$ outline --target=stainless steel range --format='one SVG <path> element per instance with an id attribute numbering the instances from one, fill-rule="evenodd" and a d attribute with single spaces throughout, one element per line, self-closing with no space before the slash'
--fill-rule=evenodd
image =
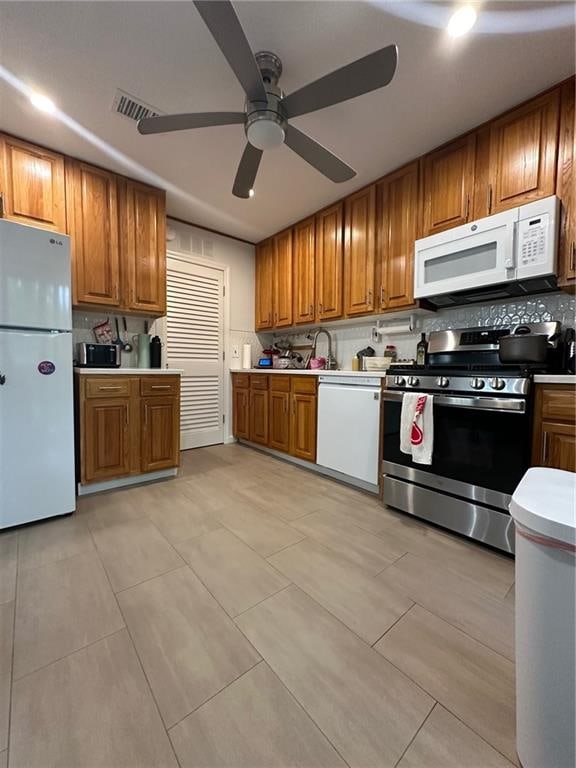
<path id="1" fill-rule="evenodd" d="M 513 491 L 530 464 L 532 374 L 537 370 L 558 370 L 560 351 L 558 339 L 560 323 L 528 324 L 531 333 L 547 334 L 549 353 L 547 363 L 538 365 L 502 365 L 499 359 L 499 338 L 515 331 L 515 327 L 475 328 L 430 333 L 427 364 L 423 367 L 395 368 L 394 373 L 386 376 L 386 390 L 383 394 L 383 450 L 384 502 L 390 506 L 420 517 L 510 553 L 514 551 L 514 533 L 508 507 Z M 412 391 L 433 394 L 434 444 L 432 465 L 413 464 L 411 457 L 400 451 L 400 421 L 403 393 Z"/>

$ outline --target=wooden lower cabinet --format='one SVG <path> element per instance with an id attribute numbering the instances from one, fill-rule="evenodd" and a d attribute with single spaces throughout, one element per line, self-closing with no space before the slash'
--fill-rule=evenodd
<path id="1" fill-rule="evenodd" d="M 542 384 L 536 386 L 532 460 L 533 466 L 545 466 L 575 472 L 576 468 L 576 388 L 570 385 L 551 385 Z"/>
<path id="2" fill-rule="evenodd" d="M 250 394 L 249 407 L 250 441 L 267 446 L 269 437 L 268 422 L 268 392 L 264 390 L 257 390 L 251 389 Z"/>
<path id="3" fill-rule="evenodd" d="M 141 465 L 142 472 L 149 472 L 173 467 L 178 465 L 179 448 L 179 398 L 174 396 L 158 397 L 152 397 L 142 398 Z"/>
<path id="4" fill-rule="evenodd" d="M 256 374 L 248 376 L 244 374 L 233 374 L 233 432 L 235 437 L 248 440 L 314 463 L 316 458 L 317 401 L 317 377 L 307 375 L 271 374 Z"/>
<path id="5" fill-rule="evenodd" d="M 84 457 L 82 469 L 82 482 L 91 482 L 108 479 L 129 474 L 130 470 L 130 398 L 101 399 L 86 400 L 84 407 Z"/>
<path id="6" fill-rule="evenodd" d="M 180 419 L 180 376 L 143 376 L 82 374 L 75 377 L 78 460 L 77 475 L 80 482 L 86 484 L 175 467 L 179 465 Z"/>

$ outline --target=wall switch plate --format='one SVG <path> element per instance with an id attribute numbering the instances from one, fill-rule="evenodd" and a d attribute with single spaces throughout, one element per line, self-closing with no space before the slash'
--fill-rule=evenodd
<path id="1" fill-rule="evenodd" d="M 371 332 L 371 341 L 373 342 L 377 342 L 380 340 L 380 336 L 378 332 L 378 328 L 376 327 L 372 327 Z"/>
<path id="2" fill-rule="evenodd" d="M 240 358 L 239 345 L 235 344 L 233 345 L 232 346 L 232 358 L 234 359 L 238 359 Z"/>

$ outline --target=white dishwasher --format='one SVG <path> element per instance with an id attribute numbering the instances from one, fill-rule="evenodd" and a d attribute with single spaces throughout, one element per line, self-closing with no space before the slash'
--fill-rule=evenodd
<path id="1" fill-rule="evenodd" d="M 381 378 L 365 376 L 319 376 L 317 447 L 317 464 L 369 484 L 376 486 L 378 482 L 378 468 L 380 413 L 380 400 Z"/>

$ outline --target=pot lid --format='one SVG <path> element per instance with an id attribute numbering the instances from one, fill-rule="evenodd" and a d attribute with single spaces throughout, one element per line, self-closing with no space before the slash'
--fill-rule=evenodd
<path id="1" fill-rule="evenodd" d="M 576 541 L 576 473 L 551 468 L 535 467 L 528 470 L 514 492 L 510 506 L 510 514 L 516 522 L 542 536 L 574 545 Z"/>

